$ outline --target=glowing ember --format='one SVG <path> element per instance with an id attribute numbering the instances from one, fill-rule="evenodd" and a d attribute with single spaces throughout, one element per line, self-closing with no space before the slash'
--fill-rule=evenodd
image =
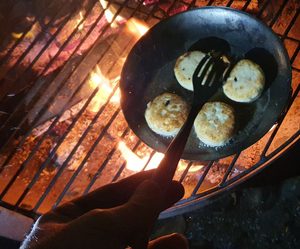
<path id="1" fill-rule="evenodd" d="M 83 15 L 81 11 L 80 10 L 79 17 L 77 20 L 77 22 L 76 26 L 79 25 L 78 28 L 78 30 L 82 30 L 84 26 L 84 24 L 82 23 L 80 25 L 80 21 L 81 23 L 84 18 L 83 19 Z"/>
<path id="2" fill-rule="evenodd" d="M 113 90 L 111 82 L 105 77 L 103 75 L 101 71 L 97 65 L 96 68 L 95 72 L 92 72 L 90 76 L 89 83 L 90 87 L 93 89 L 99 88 L 98 92 L 96 94 L 92 100 L 89 107 L 89 110 L 93 112 L 97 112 L 99 110 L 103 103 L 105 103 L 107 99 L 112 92 Z M 114 94 L 110 100 L 110 102 L 119 103 L 120 101 L 120 92 L 118 88 L 117 90 Z M 119 80 L 120 77 L 118 77 L 112 81 L 114 83 Z"/>
<path id="3" fill-rule="evenodd" d="M 149 28 L 146 23 L 143 23 L 142 21 L 135 18 L 132 18 L 127 21 L 126 25 L 129 31 L 134 34 L 137 38 L 139 38 L 145 34 L 149 29 Z"/>

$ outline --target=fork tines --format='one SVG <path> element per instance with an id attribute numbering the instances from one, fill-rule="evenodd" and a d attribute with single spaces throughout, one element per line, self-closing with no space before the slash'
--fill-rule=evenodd
<path id="1" fill-rule="evenodd" d="M 193 75 L 193 81 L 198 82 L 199 82 L 199 84 L 204 86 L 205 85 L 211 86 L 214 82 L 219 80 L 221 76 L 223 67 L 223 63 L 219 55 L 212 56 L 208 55 L 206 55 L 200 62 L 197 67 Z"/>

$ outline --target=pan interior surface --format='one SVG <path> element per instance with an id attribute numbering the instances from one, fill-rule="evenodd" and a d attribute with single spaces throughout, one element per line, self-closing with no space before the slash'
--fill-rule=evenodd
<path id="1" fill-rule="evenodd" d="M 178 57 L 188 51 L 195 50 L 208 51 L 212 49 L 222 51 L 230 57 L 239 58 L 249 58 L 261 66 L 265 74 L 266 84 L 262 96 L 252 103 L 239 103 L 232 101 L 225 96 L 221 88 L 210 100 L 222 101 L 232 106 L 236 113 L 236 124 L 234 137 L 225 145 L 220 147 L 208 147 L 197 138 L 194 129 L 191 133 L 182 158 L 193 160 L 211 160 L 221 158 L 235 153 L 251 145 L 260 139 L 271 128 L 285 108 L 289 100 L 291 79 L 291 69 L 286 51 L 278 37 L 263 23 L 245 13 L 228 8 L 214 7 L 205 7 L 176 15 L 159 23 L 149 30 L 135 45 L 128 56 L 122 71 L 120 86 L 122 95 L 121 106 L 129 126 L 141 140 L 154 149 L 163 153 L 172 139 L 171 137 L 163 137 L 151 131 L 146 122 L 144 116 L 147 103 L 164 92 L 172 92 L 181 96 L 190 104 L 193 93 L 180 86 L 174 75 L 173 68 Z"/>

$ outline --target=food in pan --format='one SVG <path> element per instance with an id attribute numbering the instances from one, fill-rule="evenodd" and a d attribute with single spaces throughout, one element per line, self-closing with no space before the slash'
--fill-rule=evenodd
<path id="1" fill-rule="evenodd" d="M 265 80 L 264 73 L 260 66 L 253 62 L 247 59 L 243 59 L 238 62 L 234 67 L 230 73 L 229 76 L 223 86 L 223 90 L 226 96 L 231 99 L 237 102 L 251 102 L 257 99 L 261 94 L 264 88 Z"/>
<path id="2" fill-rule="evenodd" d="M 192 52 L 187 52 L 179 57 L 176 62 L 175 64 L 174 71 L 175 76 L 180 85 L 188 90 L 193 91 L 193 85 L 192 78 L 195 71 L 197 67 L 200 62 L 206 55 L 206 54 L 200 51 L 190 51 Z M 224 63 L 229 63 L 229 59 L 224 55 L 220 58 L 222 59 Z M 205 81 L 212 67 L 211 65 L 204 78 Z"/>
<path id="3" fill-rule="evenodd" d="M 148 125 L 155 133 L 165 136 L 172 136 L 176 135 L 184 123 L 188 115 L 189 109 L 188 105 L 182 98 L 175 94 L 171 93 L 164 93 L 154 98 L 154 100 L 148 103 L 145 113 L 145 118 Z"/>
<path id="4" fill-rule="evenodd" d="M 221 146 L 225 144 L 232 137 L 234 130 L 235 118 L 234 113 L 234 109 L 229 105 L 225 103 L 221 102 L 207 102 L 202 108 L 199 113 L 194 123 L 194 126 L 197 137 L 204 143 L 209 146 Z"/>
<path id="5" fill-rule="evenodd" d="M 175 76 L 180 85 L 185 88 L 192 91 L 193 89 L 193 85 L 192 80 L 193 74 L 201 60 L 205 57 L 205 53 L 203 53 L 199 51 L 191 51 L 193 52 L 188 52 L 179 57 L 176 62 L 174 69 Z"/>

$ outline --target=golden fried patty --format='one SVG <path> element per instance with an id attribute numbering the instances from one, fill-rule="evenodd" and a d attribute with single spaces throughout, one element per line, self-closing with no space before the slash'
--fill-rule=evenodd
<path id="1" fill-rule="evenodd" d="M 260 66 L 253 62 L 246 59 L 241 60 L 235 65 L 225 83 L 223 86 L 223 90 L 226 96 L 231 99 L 237 102 L 251 102 L 257 99 L 261 94 L 264 88 L 265 80 L 264 73 Z"/>
<path id="2" fill-rule="evenodd" d="M 188 52 L 179 57 L 176 62 L 174 69 L 175 76 L 180 85 L 185 88 L 189 90 L 193 91 L 193 85 L 192 80 L 193 74 L 201 60 L 205 57 L 205 53 L 203 53 L 199 51 L 191 51 L 193 52 Z"/>
<path id="3" fill-rule="evenodd" d="M 195 132 L 197 136 L 201 141 L 210 146 L 219 146 L 223 145 L 231 138 L 233 134 L 235 121 L 234 112 L 233 108 L 229 105 L 225 103 L 221 102 L 207 102 L 202 108 L 197 117 L 194 123 Z"/>
<path id="4" fill-rule="evenodd" d="M 175 94 L 169 93 L 163 93 L 155 98 L 154 100 L 148 103 L 145 113 L 145 118 L 148 125 L 152 130 L 158 134 L 165 136 L 172 136 L 176 135 L 184 123 L 187 117 L 188 113 L 188 106 L 186 102 L 182 98 Z"/>

